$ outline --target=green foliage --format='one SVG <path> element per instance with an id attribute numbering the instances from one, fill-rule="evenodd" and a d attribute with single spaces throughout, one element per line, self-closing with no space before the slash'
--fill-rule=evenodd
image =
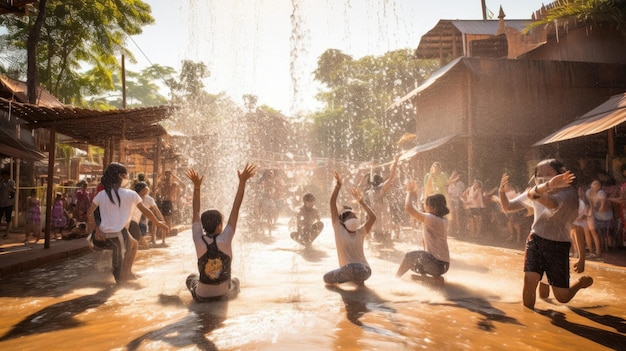
<path id="1" fill-rule="evenodd" d="M 204 90 L 204 84 L 201 80 L 210 76 L 210 72 L 203 62 L 194 62 L 190 60 L 183 60 L 181 70 L 179 74 L 178 80 L 173 78 L 167 79 L 167 84 L 171 91 L 172 99 L 173 103 L 178 105 L 186 103 L 192 105 L 204 104 L 212 100 L 211 96 Z"/>
<path id="2" fill-rule="evenodd" d="M 524 29 L 524 32 L 528 32 L 533 28 L 554 23 L 555 20 L 569 19 L 572 18 L 585 23 L 598 23 L 603 22 L 610 23 L 614 25 L 623 32 L 626 33 L 626 1 L 622 0 L 563 0 L 556 2 L 557 6 L 550 9 L 546 17 L 534 22 Z"/>
<path id="3" fill-rule="evenodd" d="M 408 93 L 438 68 L 436 62 L 415 60 L 410 49 L 392 51 L 378 57 L 368 56 L 355 60 L 335 49 L 331 49 L 322 54 L 318 62 L 318 67 L 314 73 L 316 79 L 328 87 L 316 97 L 326 105 L 324 110 L 312 116 L 313 122 L 311 143 L 315 145 L 314 150 L 319 150 L 320 156 L 361 161 L 388 159 L 395 153 L 395 143 L 405 132 L 414 132 L 415 124 L 414 114 L 401 109 L 386 110 L 394 101 Z"/>
<path id="4" fill-rule="evenodd" d="M 171 102 L 174 106 L 179 107 L 179 111 L 167 120 L 162 123 L 168 131 L 175 130 L 189 136 L 204 136 L 208 134 L 218 132 L 212 128 L 228 117 L 243 115 L 243 111 L 237 107 L 235 103 L 223 93 L 215 94 L 206 93 L 203 81 L 210 74 L 205 64 L 201 62 L 194 62 L 190 60 L 183 60 L 181 70 L 177 77 L 166 78 L 166 85 L 170 88 Z"/>
<path id="5" fill-rule="evenodd" d="M 140 34 L 142 26 L 153 23 L 149 5 L 140 0 L 78 0 L 72 1 L 48 0 L 46 8 L 47 17 L 41 31 L 37 48 L 37 63 L 39 71 L 39 83 L 62 101 L 80 106 L 85 104 L 84 96 L 114 89 L 112 72 L 119 70 L 118 56 L 123 53 L 132 60 L 132 54 L 124 48 L 124 41 L 128 35 Z M 7 49 L 6 55 L 23 55 L 31 26 L 37 14 L 34 10 L 26 17 L 0 16 L 0 26 L 7 28 L 7 33 L 0 38 Z M 25 75 L 26 60 L 22 60 L 20 72 Z M 23 79 L 23 76 L 14 78 Z"/>
<path id="6" fill-rule="evenodd" d="M 166 86 L 168 79 L 172 79 L 172 77 L 176 72 L 172 67 L 156 65 L 154 65 L 144 69 L 140 72 L 126 71 L 125 77 L 126 83 L 126 108 L 142 107 L 163 105 L 168 103 L 168 99 L 159 92 L 162 87 Z M 109 101 L 111 105 L 117 108 L 122 108 L 122 83 L 120 75 L 114 75 L 113 79 L 115 83 L 115 91 L 120 93 L 115 95 L 114 99 Z M 162 81 L 162 85 L 156 84 Z"/>

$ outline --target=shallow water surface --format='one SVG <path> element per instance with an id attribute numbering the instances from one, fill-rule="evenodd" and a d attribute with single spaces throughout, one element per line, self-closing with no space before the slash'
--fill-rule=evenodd
<path id="1" fill-rule="evenodd" d="M 138 280 L 116 287 L 110 272 L 110 256 L 107 252 L 89 254 L 83 257 L 31 271 L 4 281 L 0 287 L 0 303 L 3 312 L 0 324 L 0 348 L 4 350 L 72 349 L 79 350 L 463 350 L 626 350 L 626 305 L 622 302 L 626 287 L 626 272 L 623 268 L 588 261 L 586 273 L 594 277 L 595 283 L 591 288 L 581 291 L 572 302 L 564 306 L 551 299 L 538 300 L 535 313 L 521 306 L 522 251 L 478 245 L 450 239 L 452 264 L 443 284 L 413 280 L 409 273 L 397 280 L 394 275 L 404 252 L 418 248 L 416 244 L 396 243 L 394 250 L 365 249 L 374 272 L 364 288 L 358 289 L 350 284 L 326 288 L 321 276 L 338 265 L 332 234 L 327 228 L 308 251 L 289 239 L 286 219 L 282 219 L 270 238 L 249 239 L 241 232 L 237 234 L 233 272 L 241 281 L 241 294 L 234 301 L 199 304 L 193 302 L 185 286 L 185 277 L 197 269 L 190 230 L 168 239 L 169 247 L 139 251 L 134 271 L 140 276 Z M 580 276 L 572 272 L 572 280 Z"/>

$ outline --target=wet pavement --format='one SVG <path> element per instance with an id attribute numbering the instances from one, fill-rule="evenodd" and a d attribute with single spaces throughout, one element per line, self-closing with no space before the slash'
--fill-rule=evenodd
<path id="1" fill-rule="evenodd" d="M 332 234 L 327 228 L 308 251 L 290 239 L 283 218 L 271 236 L 253 236 L 241 229 L 237 234 L 233 272 L 241 281 L 241 294 L 234 301 L 199 304 L 193 303 L 184 283 L 186 276 L 197 269 L 189 230 L 167 240 L 169 246 L 139 251 L 134 269 L 140 279 L 116 286 L 110 273 L 110 252 L 89 252 L 73 258 L 58 258 L 39 267 L 1 276 L 0 301 L 3 317 L 0 323 L 0 349 L 15 350 L 65 349 L 92 350 L 399 350 L 502 350 L 621 350 L 626 349 L 626 306 L 622 301 L 626 288 L 626 267 L 622 264 L 623 250 L 608 254 L 603 261 L 588 261 L 586 273 L 594 277 L 594 286 L 582 291 L 566 306 L 549 299 L 538 301 L 535 312 L 522 308 L 521 295 L 523 253 L 519 247 L 500 247 L 450 239 L 452 263 L 443 285 L 414 281 L 408 273 L 401 280 L 393 277 L 404 252 L 420 248 L 417 243 L 397 243 L 393 249 L 382 249 L 372 244 L 365 251 L 374 272 L 362 290 L 348 283 L 330 289 L 323 284 L 322 275 L 338 265 Z M 83 240 L 51 242 L 51 249 L 43 250 L 41 244 L 28 250 L 2 241 L 0 268 L 5 269 L 20 256 L 32 257 L 61 248 L 79 248 Z M 405 236 L 419 243 L 419 232 L 406 227 Z M 572 280 L 580 276 L 572 272 Z"/>

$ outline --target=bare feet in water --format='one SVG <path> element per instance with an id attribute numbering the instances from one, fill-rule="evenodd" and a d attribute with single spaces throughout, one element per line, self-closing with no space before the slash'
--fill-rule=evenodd
<path id="1" fill-rule="evenodd" d="M 588 287 L 592 285 L 593 283 L 593 278 L 589 276 L 582 276 L 578 281 L 576 284 L 579 284 L 580 288 L 583 289 Z"/>

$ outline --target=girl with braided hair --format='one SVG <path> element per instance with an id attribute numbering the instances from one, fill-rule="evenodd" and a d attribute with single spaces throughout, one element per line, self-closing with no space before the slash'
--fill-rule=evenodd
<path id="1" fill-rule="evenodd" d="M 152 211 L 144 206 L 141 198 L 135 191 L 125 188 L 129 182 L 127 170 L 121 163 L 110 163 L 104 172 L 101 182 L 104 189 L 94 197 L 87 213 L 88 221 L 88 232 L 95 230 L 95 236 L 94 245 L 100 248 L 112 250 L 112 259 L 113 273 L 116 283 L 135 278 L 131 271 L 138 245 L 137 241 L 130 236 L 126 227 L 130 220 L 134 208 L 136 207 L 148 218 L 162 228 L 169 230 L 165 222 L 158 220 Z M 95 208 L 99 208 L 101 220 L 97 227 L 94 216 Z"/>
<path id="2" fill-rule="evenodd" d="M 215 209 L 209 209 L 200 214 L 201 200 L 201 187 L 204 177 L 199 175 L 196 170 L 192 169 L 187 170 L 186 175 L 192 182 L 194 187 L 192 205 L 192 233 L 197 259 L 198 274 L 192 274 L 187 277 L 186 284 L 195 302 L 210 302 L 225 299 L 233 299 L 239 294 L 239 280 L 231 274 L 231 265 L 233 257 L 232 242 L 236 230 L 240 209 L 244 196 L 246 184 L 255 174 L 256 165 L 246 164 L 244 168 L 238 172 L 239 183 L 228 220 L 224 223 L 222 213 Z"/>

